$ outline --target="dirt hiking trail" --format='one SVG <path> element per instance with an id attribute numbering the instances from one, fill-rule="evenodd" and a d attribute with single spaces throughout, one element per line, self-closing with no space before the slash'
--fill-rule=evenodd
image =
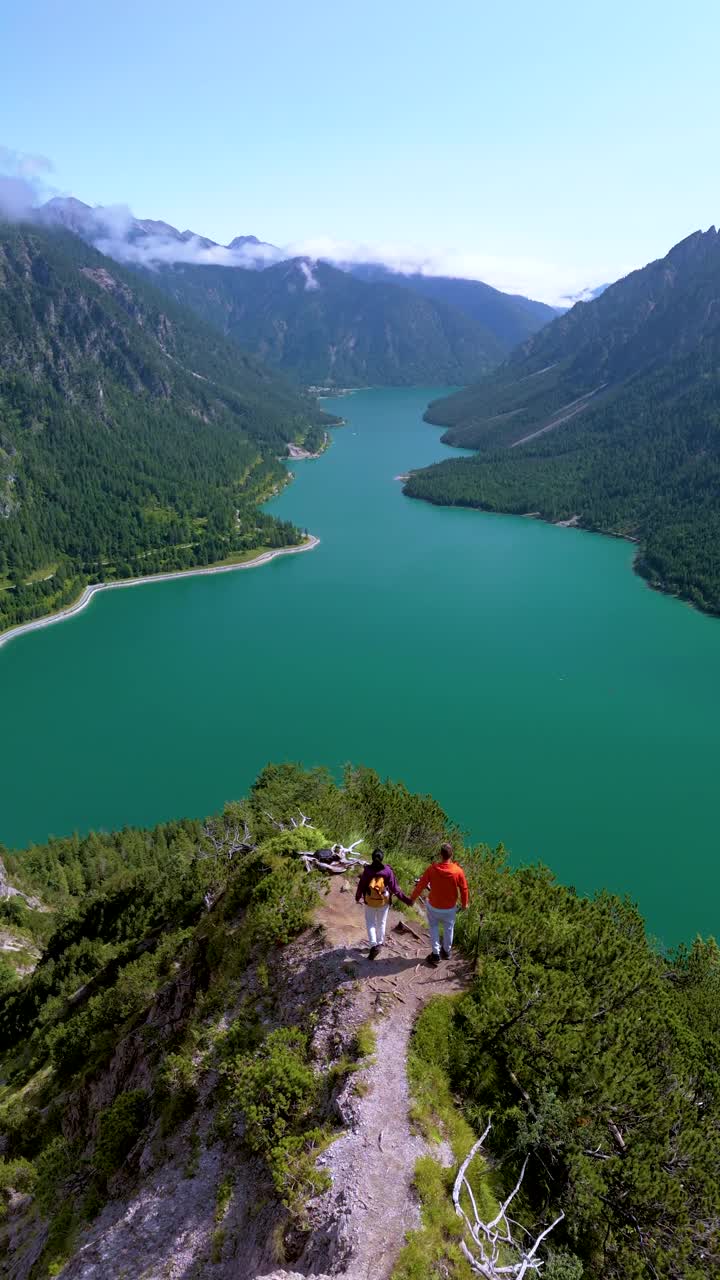
<path id="1" fill-rule="evenodd" d="M 329 1147 L 321 1161 L 332 1179 L 332 1187 L 314 1206 L 313 1218 L 318 1225 L 296 1267 L 305 1276 L 337 1275 L 349 1280 L 388 1280 L 407 1231 L 419 1225 L 420 1216 L 412 1185 L 416 1160 L 429 1150 L 424 1139 L 411 1131 L 408 1113 L 410 1103 L 406 1066 L 409 1037 L 420 1010 L 433 996 L 459 993 L 470 984 L 470 968 L 459 954 L 434 969 L 425 962 L 430 948 L 426 919 L 419 907 L 405 914 L 390 910 L 385 943 L 375 961 L 368 961 L 363 908 L 354 901 L 355 878 L 333 878 L 317 917 L 325 942 L 355 979 L 345 1012 L 355 1027 L 370 1019 L 377 1035 L 377 1048 L 368 1066 L 351 1077 L 339 1103 L 348 1130 Z M 451 1153 L 433 1148 L 433 1154 L 450 1163 Z"/>

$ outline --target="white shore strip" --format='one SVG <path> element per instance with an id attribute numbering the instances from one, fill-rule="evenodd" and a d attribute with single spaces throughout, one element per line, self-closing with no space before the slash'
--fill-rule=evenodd
<path id="1" fill-rule="evenodd" d="M 312 534 L 303 544 L 269 550 L 250 560 L 238 564 L 209 566 L 156 574 L 113 582 L 93 584 L 86 587 L 78 601 L 62 610 L 18 625 L 0 634 L 0 647 L 23 634 L 61 622 L 79 613 L 87 607 L 95 594 L 103 590 L 127 588 L 187 577 L 222 573 L 248 569 L 267 563 L 277 557 L 311 550 L 319 545 L 320 539 Z"/>

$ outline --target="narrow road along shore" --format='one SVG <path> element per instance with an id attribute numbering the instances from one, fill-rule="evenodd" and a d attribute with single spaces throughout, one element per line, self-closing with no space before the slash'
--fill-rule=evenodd
<path id="1" fill-rule="evenodd" d="M 311 534 L 304 543 L 265 551 L 254 559 L 235 564 L 201 567 L 156 574 L 113 582 L 93 584 L 86 587 L 78 600 L 64 609 L 17 625 L 0 634 L 0 648 L 9 641 L 29 632 L 63 621 L 79 613 L 87 607 L 95 594 L 103 590 L 126 588 L 187 577 L 231 572 L 253 568 L 284 555 L 300 553 L 314 549 L 321 540 Z"/>

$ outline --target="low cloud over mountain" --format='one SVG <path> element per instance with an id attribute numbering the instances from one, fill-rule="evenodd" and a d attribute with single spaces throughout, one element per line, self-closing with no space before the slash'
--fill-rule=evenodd
<path id="1" fill-rule="evenodd" d="M 349 269 L 359 264 L 378 263 L 398 274 L 483 281 L 505 292 L 536 298 L 562 309 L 595 294 L 572 270 L 533 257 L 507 257 L 440 247 L 432 250 L 407 244 L 342 240 L 326 236 L 303 238 L 276 247 L 251 235 L 238 235 L 225 246 L 191 230 L 180 231 L 164 221 L 136 218 L 127 205 L 91 206 L 73 197 L 53 193 L 46 180 L 53 167 L 46 157 L 22 153 L 0 146 L 0 216 L 10 220 L 37 219 L 46 225 L 61 225 L 85 238 L 102 252 L 119 261 L 149 268 L 178 264 L 210 265 L 261 269 L 270 264 L 296 258 L 327 262 Z M 308 288 L 316 287 L 308 277 Z"/>

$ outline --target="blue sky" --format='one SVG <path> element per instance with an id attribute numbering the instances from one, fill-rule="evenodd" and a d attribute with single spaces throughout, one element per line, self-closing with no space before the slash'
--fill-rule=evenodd
<path id="1" fill-rule="evenodd" d="M 609 280 L 666 252 L 675 241 L 720 219 L 720 170 L 718 166 L 720 7 L 710 0 L 690 0 L 681 8 L 667 0 L 575 1 L 385 0 L 256 3 L 186 0 L 4 0 L 0 22 L 0 143 L 19 153 L 46 156 L 54 168 L 40 176 L 48 191 L 75 195 L 91 204 L 128 204 L 138 216 L 159 218 L 225 242 L 241 232 L 324 252 L 338 242 L 357 257 L 378 246 L 391 261 L 430 259 L 436 268 L 479 276 L 504 287 L 553 300 L 563 292 Z"/>

